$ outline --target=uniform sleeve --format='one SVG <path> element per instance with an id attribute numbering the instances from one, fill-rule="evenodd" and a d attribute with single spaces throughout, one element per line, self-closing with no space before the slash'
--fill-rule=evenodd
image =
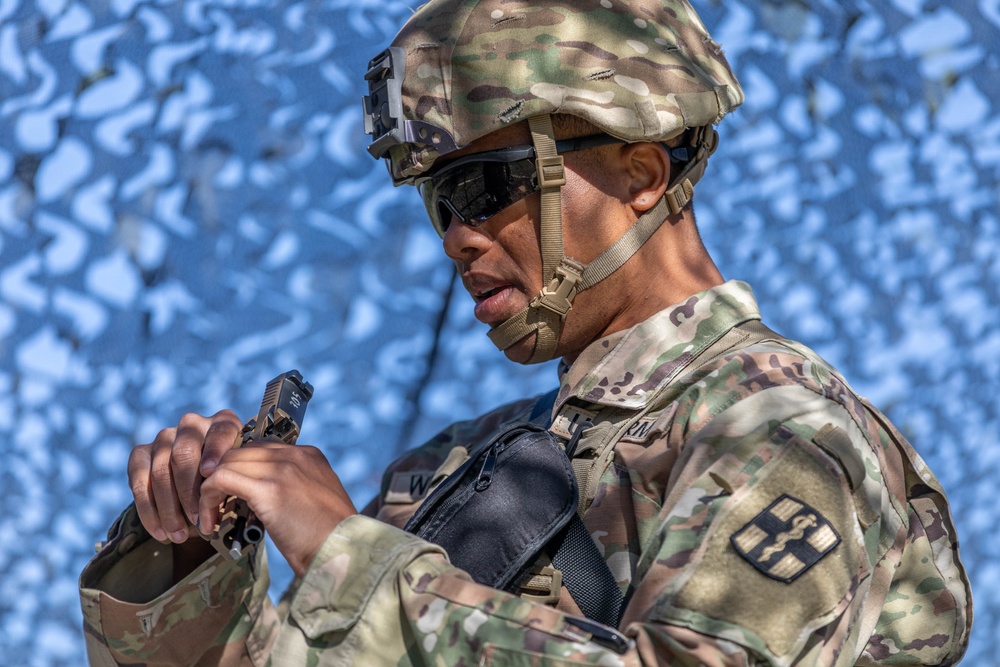
<path id="1" fill-rule="evenodd" d="M 729 409 L 687 442 L 658 518 L 660 525 L 649 545 L 643 551 L 637 571 L 638 583 L 623 621 L 652 655 L 675 654 L 680 664 L 833 666 L 841 657 L 854 656 L 843 663 L 854 664 L 872 630 L 862 611 L 881 608 L 880 600 L 868 598 L 872 566 L 889 546 L 876 539 L 867 542 L 856 504 L 869 502 L 851 486 L 861 484 L 868 471 L 849 436 L 845 436 L 848 448 L 834 456 L 813 439 L 835 427 L 847 433 L 848 413 L 840 406 L 794 386 Z M 776 411 L 757 411 L 769 399 L 789 402 Z M 855 480 L 839 458 L 849 459 Z M 878 535 L 878 514 L 870 513 Z M 761 422 L 760 414 L 770 414 L 774 419 Z M 798 403 L 805 410 L 790 416 Z"/>
<path id="2" fill-rule="evenodd" d="M 251 567 L 246 560 L 235 562 L 214 555 L 180 581 L 172 585 L 172 546 L 159 544 L 142 527 L 134 509 L 131 505 L 112 527 L 108 541 L 82 572 L 80 582 L 85 638 L 89 662 L 96 667 L 123 665 L 210 665 L 222 667 L 261 667 L 278 629 L 278 616 L 267 596 L 268 580 L 265 549 L 258 549 Z"/>
<path id="3" fill-rule="evenodd" d="M 359 515 L 343 521 L 327 539 L 290 601 L 290 619 L 273 649 L 275 665 L 328 664 L 566 665 L 587 664 L 614 665 L 638 664 L 634 655 L 623 655 L 592 640 L 592 635 L 567 621 L 566 615 L 549 607 L 535 604 L 471 581 L 468 575 L 450 564 L 441 548 L 372 518 Z"/>
<path id="4" fill-rule="evenodd" d="M 756 352 L 740 352 L 711 369 L 672 405 L 676 416 L 663 438 L 684 444 L 666 487 L 655 527 L 643 545 L 634 580 L 637 584 L 622 622 L 655 664 L 786 665 L 826 667 L 859 664 L 954 664 L 963 652 L 968 630 L 968 586 L 954 550 L 935 545 L 958 547 L 951 530 L 935 517 L 948 515 L 943 493 L 932 493 L 933 477 L 915 454 L 904 452 L 839 376 L 795 350 L 763 348 Z M 913 508 L 920 502 L 930 508 L 923 519 Z"/>

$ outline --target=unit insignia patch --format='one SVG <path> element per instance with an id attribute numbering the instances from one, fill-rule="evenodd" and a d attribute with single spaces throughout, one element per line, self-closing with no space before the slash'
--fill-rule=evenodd
<path id="1" fill-rule="evenodd" d="M 761 572 L 771 578 L 789 584 L 816 563 L 839 544 L 841 538 L 829 522 L 816 510 L 803 502 L 788 495 L 782 495 L 766 509 L 730 537 L 730 541 L 741 556 Z"/>

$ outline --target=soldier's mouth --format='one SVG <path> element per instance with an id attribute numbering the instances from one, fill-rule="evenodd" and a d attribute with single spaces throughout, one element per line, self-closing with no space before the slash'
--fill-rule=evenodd
<path id="1" fill-rule="evenodd" d="M 495 324 L 507 319 L 510 306 L 515 290 L 512 285 L 505 284 L 474 292 L 473 297 L 476 302 L 474 313 L 476 319 L 486 324 Z"/>
<path id="2" fill-rule="evenodd" d="M 503 285 L 493 288 L 479 291 L 473 295 L 477 303 L 479 303 L 489 298 L 510 287 L 509 285 Z"/>

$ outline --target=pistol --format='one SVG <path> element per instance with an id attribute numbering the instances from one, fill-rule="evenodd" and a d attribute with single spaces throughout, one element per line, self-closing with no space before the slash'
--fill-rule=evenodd
<path id="1" fill-rule="evenodd" d="M 305 381 L 297 370 L 291 370 L 274 378 L 266 386 L 260 409 L 256 417 L 248 420 L 235 440 L 234 449 L 253 441 L 294 444 L 301 430 L 302 419 L 309 401 L 313 394 L 313 387 Z M 245 501 L 235 496 L 230 496 L 220 506 L 219 519 L 209 540 L 219 553 L 234 560 L 238 560 L 246 553 L 247 547 L 258 544 L 264 537 L 264 527 Z"/>

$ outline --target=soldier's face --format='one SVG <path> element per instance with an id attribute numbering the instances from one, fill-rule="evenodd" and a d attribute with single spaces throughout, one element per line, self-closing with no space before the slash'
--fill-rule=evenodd
<path id="1" fill-rule="evenodd" d="M 475 318 L 494 328 L 526 307 L 542 288 L 543 281 L 539 225 L 540 215 L 540 195 L 535 193 L 512 204 L 476 227 L 464 224 L 454 217 L 448 224 L 444 237 L 444 250 L 455 262 L 464 285 L 475 301 Z M 613 177 L 614 167 L 582 153 L 566 154 L 566 183 L 561 190 L 565 255 L 586 263 L 594 259 L 618 237 L 622 230 L 620 223 L 623 193 Z M 615 282 L 609 279 L 578 295 L 564 325 L 556 353 L 571 361 L 586 345 L 603 335 L 623 303 L 608 289 Z M 478 140 L 448 159 L 505 147 L 532 144 L 527 124 L 523 122 Z M 525 362 L 531 357 L 535 334 L 531 334 L 504 352 L 512 361 Z M 599 150 L 614 156 L 620 147 L 612 146 Z"/>

